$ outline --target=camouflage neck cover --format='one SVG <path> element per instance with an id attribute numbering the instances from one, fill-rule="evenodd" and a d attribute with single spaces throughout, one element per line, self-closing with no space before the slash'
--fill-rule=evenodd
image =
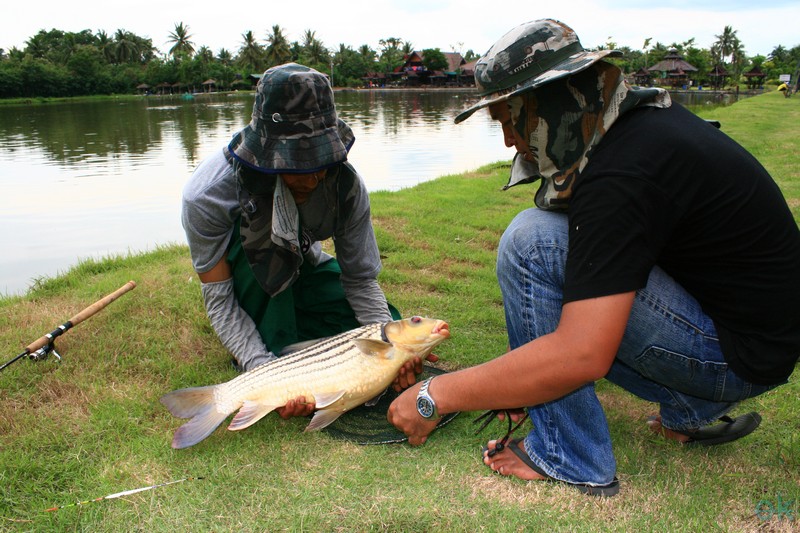
<path id="1" fill-rule="evenodd" d="M 509 99 L 509 106 L 514 127 L 528 142 L 533 161 L 526 161 L 519 154 L 514 158 L 510 180 L 504 189 L 522 183 L 529 183 L 541 178 L 541 184 L 535 195 L 536 207 L 551 210 L 566 210 L 576 178 L 587 164 L 592 151 L 619 116 L 638 106 L 670 107 L 671 99 L 664 89 L 640 89 L 629 86 L 618 67 L 604 61 L 599 61 L 584 71 L 569 77 L 557 80 Z"/>
<path id="2" fill-rule="evenodd" d="M 298 271 L 303 261 L 303 255 L 308 249 L 310 243 L 307 237 L 300 233 L 300 221 L 298 211 L 291 194 L 278 174 L 262 174 L 253 180 L 254 171 L 244 166 L 236 159 L 232 157 L 231 162 L 236 177 L 239 201 L 242 210 L 239 232 L 243 250 L 252 269 L 254 276 L 266 293 L 273 297 L 280 293 L 296 280 Z"/>

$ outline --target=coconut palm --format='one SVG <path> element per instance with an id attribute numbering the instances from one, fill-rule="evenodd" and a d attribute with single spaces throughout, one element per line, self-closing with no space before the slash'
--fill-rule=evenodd
<path id="1" fill-rule="evenodd" d="M 131 33 L 121 29 L 118 29 L 114 36 L 114 56 L 115 62 L 119 64 L 131 62 L 139 58 L 139 52 L 135 41 L 132 37 Z"/>
<path id="2" fill-rule="evenodd" d="M 217 59 L 222 65 L 227 66 L 231 65 L 233 59 L 231 54 L 226 48 L 221 48 L 217 55 Z"/>
<path id="3" fill-rule="evenodd" d="M 214 54 L 210 48 L 204 45 L 200 47 L 200 48 L 197 52 L 196 56 L 201 62 L 205 63 L 209 63 L 213 62 L 214 58 Z"/>
<path id="4" fill-rule="evenodd" d="M 379 62 L 384 70 L 386 72 L 390 72 L 403 63 L 403 56 L 401 48 L 403 43 L 402 39 L 394 37 L 390 37 L 388 38 L 379 40 L 381 50 Z"/>
<path id="5" fill-rule="evenodd" d="M 358 54 L 362 56 L 370 65 L 376 61 L 377 56 L 376 51 L 367 45 L 363 43 L 358 50 Z"/>
<path id="6" fill-rule="evenodd" d="M 260 71 L 264 60 L 264 51 L 257 41 L 252 31 L 248 31 L 242 35 L 243 43 L 239 50 L 237 61 L 242 68 L 252 71 Z"/>
<path id="7" fill-rule="evenodd" d="M 181 22 L 177 24 L 176 23 L 174 31 L 169 33 L 167 43 L 173 43 L 173 46 L 169 50 L 168 54 L 174 57 L 181 55 L 186 55 L 191 57 L 194 52 L 194 43 L 190 40 L 192 36 L 189 32 L 189 27 Z"/>
<path id="8" fill-rule="evenodd" d="M 108 63 L 113 63 L 115 59 L 114 49 L 115 47 L 113 40 L 105 31 L 101 30 L 96 33 L 96 46 L 101 52 L 103 56 Z"/>
<path id="9" fill-rule="evenodd" d="M 304 61 L 312 66 L 317 67 L 327 64 L 330 60 L 330 53 L 320 40 L 316 38 L 314 30 L 306 30 L 303 37 L 302 52 Z"/>
<path id="10" fill-rule="evenodd" d="M 268 65 L 275 65 L 282 64 L 290 60 L 292 56 L 288 39 L 279 25 L 272 26 L 272 32 L 268 34 L 267 41 L 268 45 L 266 48 L 266 57 Z"/>
<path id="11" fill-rule="evenodd" d="M 722 35 L 714 35 L 717 39 L 713 46 L 717 51 L 719 55 L 719 59 L 724 62 L 727 58 L 733 54 L 733 50 L 737 48 L 738 42 L 737 31 L 733 30 L 731 26 L 725 26 Z"/>

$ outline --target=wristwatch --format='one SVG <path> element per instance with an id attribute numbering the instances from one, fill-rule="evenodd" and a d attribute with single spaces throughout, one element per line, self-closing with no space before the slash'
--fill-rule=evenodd
<path id="1" fill-rule="evenodd" d="M 438 419 L 439 416 L 435 401 L 428 392 L 429 386 L 434 377 L 431 377 L 424 381 L 417 395 L 416 401 L 417 411 L 423 418 L 430 419 Z"/>

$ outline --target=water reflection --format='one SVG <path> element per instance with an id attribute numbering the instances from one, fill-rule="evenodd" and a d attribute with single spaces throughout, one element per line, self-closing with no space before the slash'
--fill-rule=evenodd
<path id="1" fill-rule="evenodd" d="M 249 122 L 253 93 L 234 95 L 203 95 L 187 102 L 179 97 L 155 97 L 136 100 L 72 103 L 33 106 L 0 106 L 0 243 L 6 254 L 0 261 L 0 294 L 23 293 L 33 278 L 61 273 L 82 258 L 146 250 L 160 243 L 185 241 L 179 218 L 181 188 L 198 161 L 228 142 L 233 133 Z M 395 190 L 446 174 L 467 170 L 513 155 L 504 147 L 499 129 L 482 114 L 457 127 L 451 120 L 466 103 L 464 92 L 344 91 L 335 94 L 339 113 L 354 129 L 357 139 L 349 158 L 364 177 L 370 190 Z"/>
<path id="2" fill-rule="evenodd" d="M 253 93 L 226 95 L 200 95 L 188 101 L 178 96 L 30 106 L 0 106 L 0 244 L 5 254 L 0 260 L 0 294 L 22 293 L 34 278 L 55 275 L 84 258 L 152 249 L 156 244 L 185 241 L 179 220 L 180 192 L 188 176 L 201 159 L 226 144 L 234 132 L 245 126 L 250 119 Z M 513 154 L 504 145 L 500 128 L 481 112 L 457 127 L 451 120 L 474 98 L 471 93 L 455 91 L 361 91 L 336 91 L 336 101 L 340 116 L 352 126 L 357 139 L 349 158 L 364 177 L 369 190 L 396 190 L 450 173 L 463 172 L 494 161 L 510 159 Z M 696 91 L 690 101 L 675 99 L 690 105 L 702 105 Z M 710 93 L 702 95 L 714 103 L 725 103 Z"/>

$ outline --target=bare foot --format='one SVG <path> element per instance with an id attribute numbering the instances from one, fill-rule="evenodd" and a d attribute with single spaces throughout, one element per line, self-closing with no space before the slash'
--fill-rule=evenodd
<path id="1" fill-rule="evenodd" d="M 681 443 L 685 443 L 691 439 L 688 435 L 682 434 L 669 429 L 662 426 L 660 416 L 652 416 L 646 422 L 650 430 L 668 439 L 674 440 Z"/>
<path id="2" fill-rule="evenodd" d="M 483 458 L 484 463 L 494 471 L 505 476 L 513 476 L 525 480 L 541 480 L 546 478 L 533 470 L 519 457 L 508 447 L 513 446 L 518 446 L 520 451 L 527 454 L 524 445 L 524 440 L 520 439 L 519 441 L 512 441 L 508 443 L 506 448 L 497 453 L 491 457 L 488 455 L 489 451 L 494 450 L 498 442 L 496 439 L 488 442 L 487 449 L 484 453 Z"/>

